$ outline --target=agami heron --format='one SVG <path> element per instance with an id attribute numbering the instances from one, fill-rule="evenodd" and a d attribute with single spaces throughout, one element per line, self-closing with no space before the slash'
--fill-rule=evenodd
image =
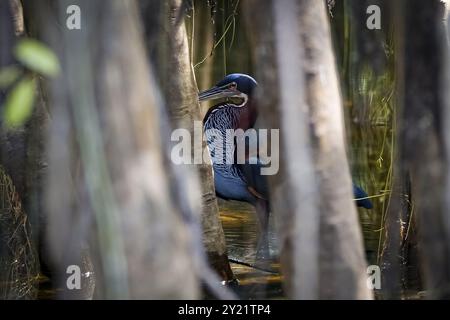
<path id="1" fill-rule="evenodd" d="M 257 254 L 257 258 L 269 258 L 268 241 L 268 223 L 270 208 L 266 176 L 261 175 L 260 171 L 261 163 L 253 164 L 246 163 L 242 164 L 215 161 L 217 149 L 223 152 L 222 159 L 234 157 L 235 141 L 225 141 L 225 147 L 222 140 L 215 139 L 206 134 L 208 147 L 210 151 L 213 164 L 215 188 L 217 196 L 226 200 L 234 200 L 247 202 L 255 206 L 260 229 Z M 228 75 L 209 90 L 199 93 L 199 102 L 215 99 L 226 99 L 226 100 L 210 108 L 203 119 L 204 132 L 213 129 L 221 133 L 224 138 L 228 129 L 239 129 L 246 130 L 254 127 L 258 114 L 258 110 L 253 96 L 257 83 L 254 78 L 246 74 L 234 73 Z M 359 187 L 353 184 L 353 191 L 355 196 L 357 205 L 368 209 L 372 208 L 371 200 L 359 198 L 367 198 L 367 194 Z M 233 97 L 233 102 L 228 100 Z"/>

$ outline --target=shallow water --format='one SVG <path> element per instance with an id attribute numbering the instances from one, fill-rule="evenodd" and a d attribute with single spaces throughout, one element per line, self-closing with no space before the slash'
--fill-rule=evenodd
<path id="1" fill-rule="evenodd" d="M 278 259 L 278 247 L 275 234 L 275 223 L 272 215 L 269 227 L 269 248 L 271 256 L 270 261 L 259 261 L 255 260 L 258 230 L 255 212 L 253 207 L 246 203 L 231 201 L 225 201 L 219 200 L 219 208 L 226 239 L 229 257 L 234 274 L 239 282 L 239 286 L 235 289 L 238 295 L 242 299 L 274 299 L 283 298 L 283 292 L 281 283 L 280 266 Z"/>

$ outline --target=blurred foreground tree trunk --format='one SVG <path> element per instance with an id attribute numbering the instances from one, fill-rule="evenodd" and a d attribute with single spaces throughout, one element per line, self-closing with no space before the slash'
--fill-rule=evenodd
<path id="1" fill-rule="evenodd" d="M 396 35 L 399 49 L 398 88 L 398 97 L 400 110 L 398 114 L 399 158 L 401 170 L 411 173 L 412 193 L 419 230 L 419 247 L 426 290 L 428 298 L 439 299 L 450 297 L 450 234 L 448 204 L 448 192 L 443 188 L 449 166 L 446 162 L 449 152 L 443 148 L 448 125 L 442 118 L 449 106 L 449 100 L 439 91 L 448 92 L 449 80 L 441 87 L 445 68 L 445 53 L 448 49 L 448 44 L 443 23 L 445 8 L 443 3 L 438 0 L 427 1 L 414 0 L 410 1 L 400 1 L 398 5 Z M 397 221 L 399 228 L 407 221 Z"/>
<path id="2" fill-rule="evenodd" d="M 140 18 L 135 1 L 97 1 L 78 1 L 41 2 L 32 3 L 39 18 L 38 27 L 42 35 L 51 45 L 61 59 L 62 71 L 58 79 L 49 84 L 52 120 L 48 133 L 49 153 L 49 173 L 46 199 L 49 217 L 49 245 L 58 270 L 61 288 L 66 288 L 66 268 L 73 264 L 81 265 L 82 251 L 89 249 L 95 265 L 96 298 L 135 298 L 148 299 L 157 298 L 190 299 L 198 297 L 199 291 L 191 247 L 192 240 L 182 219 L 180 204 L 172 202 L 173 187 L 165 167 L 159 119 L 161 119 L 157 88 L 147 61 L 139 22 Z M 66 29 L 67 7 L 75 4 L 82 9 L 82 30 Z M 72 292 L 66 290 L 61 297 L 74 297 Z M 83 285 L 91 285 L 84 278 L 90 275 L 83 273 Z"/>
<path id="3" fill-rule="evenodd" d="M 184 128 L 190 132 L 191 139 L 202 138 L 194 135 L 194 121 L 201 127 L 202 118 L 197 96 L 198 92 L 190 59 L 188 40 L 184 21 L 185 9 L 181 0 L 172 0 L 164 3 L 159 3 L 143 1 L 141 5 L 143 16 L 146 23 L 147 43 L 152 62 L 158 72 L 158 79 L 161 86 L 170 118 L 174 129 Z M 228 259 L 224 234 L 219 215 L 211 164 L 202 162 L 201 164 L 196 164 L 201 181 L 202 209 L 201 217 L 203 232 L 203 242 L 211 265 L 225 281 L 230 281 L 234 278 Z M 192 142 L 192 155 L 197 154 L 203 155 L 207 143 Z M 187 170 L 195 170 L 193 165 Z"/>
<path id="4" fill-rule="evenodd" d="M 367 215 L 360 211 L 361 223 L 364 227 L 365 251 L 370 264 L 378 264 L 381 270 L 381 288 L 375 293 L 382 293 L 383 299 L 400 298 L 403 293 L 421 291 L 421 276 L 419 268 L 416 214 L 414 214 L 414 200 L 411 196 L 411 184 L 410 173 L 402 168 L 398 160 L 397 125 L 397 103 L 395 99 L 395 75 L 398 69 L 399 74 L 403 73 L 402 66 L 397 65 L 398 48 L 394 30 L 398 29 L 397 21 L 402 18 L 404 12 L 401 1 L 377 0 L 362 0 L 356 1 L 344 0 L 337 2 L 330 20 L 334 34 L 337 60 L 341 68 L 341 80 L 345 104 L 345 116 L 350 157 L 355 181 L 366 182 L 365 189 L 371 195 L 376 195 L 382 190 L 388 191 L 385 196 L 374 198 L 374 207 Z M 381 29 L 376 30 L 365 28 L 369 16 L 366 12 L 370 5 L 377 5 L 381 10 Z M 384 127 L 384 135 L 381 142 L 376 132 Z M 393 18 L 396 6 L 401 17 Z"/>
<path id="5" fill-rule="evenodd" d="M 352 200 L 351 182 L 346 155 L 341 100 L 324 1 L 308 0 L 294 0 L 279 2 L 267 0 L 263 5 L 256 1 L 245 2 L 250 31 L 255 41 L 254 53 L 256 65 L 264 66 L 256 70 L 256 78 L 260 81 L 259 101 L 265 123 L 269 128 L 280 128 L 280 173 L 271 177 L 273 211 L 279 222 L 279 234 L 283 272 L 286 278 L 285 283 L 289 297 L 304 299 L 369 299 L 371 295 L 366 285 L 365 260 L 360 229 L 355 206 Z"/>

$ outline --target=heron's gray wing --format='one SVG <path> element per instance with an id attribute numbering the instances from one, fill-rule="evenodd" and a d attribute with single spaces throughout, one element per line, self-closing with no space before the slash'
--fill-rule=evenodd
<path id="1" fill-rule="evenodd" d="M 237 165 L 239 170 L 246 182 L 250 192 L 255 196 L 262 199 L 269 200 L 269 189 L 268 185 L 267 176 L 261 174 L 261 170 L 265 165 L 262 164 L 258 158 L 256 164 L 251 164 L 249 159 L 246 163 Z"/>

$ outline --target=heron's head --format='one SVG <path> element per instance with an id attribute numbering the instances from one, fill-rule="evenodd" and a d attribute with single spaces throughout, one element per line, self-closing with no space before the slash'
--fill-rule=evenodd
<path id="1" fill-rule="evenodd" d="M 252 94 L 258 83 L 251 76 L 244 74 L 236 73 L 228 75 L 222 80 L 210 89 L 199 93 L 199 102 L 215 99 L 226 98 L 239 98 L 244 99 L 246 102 Z"/>

